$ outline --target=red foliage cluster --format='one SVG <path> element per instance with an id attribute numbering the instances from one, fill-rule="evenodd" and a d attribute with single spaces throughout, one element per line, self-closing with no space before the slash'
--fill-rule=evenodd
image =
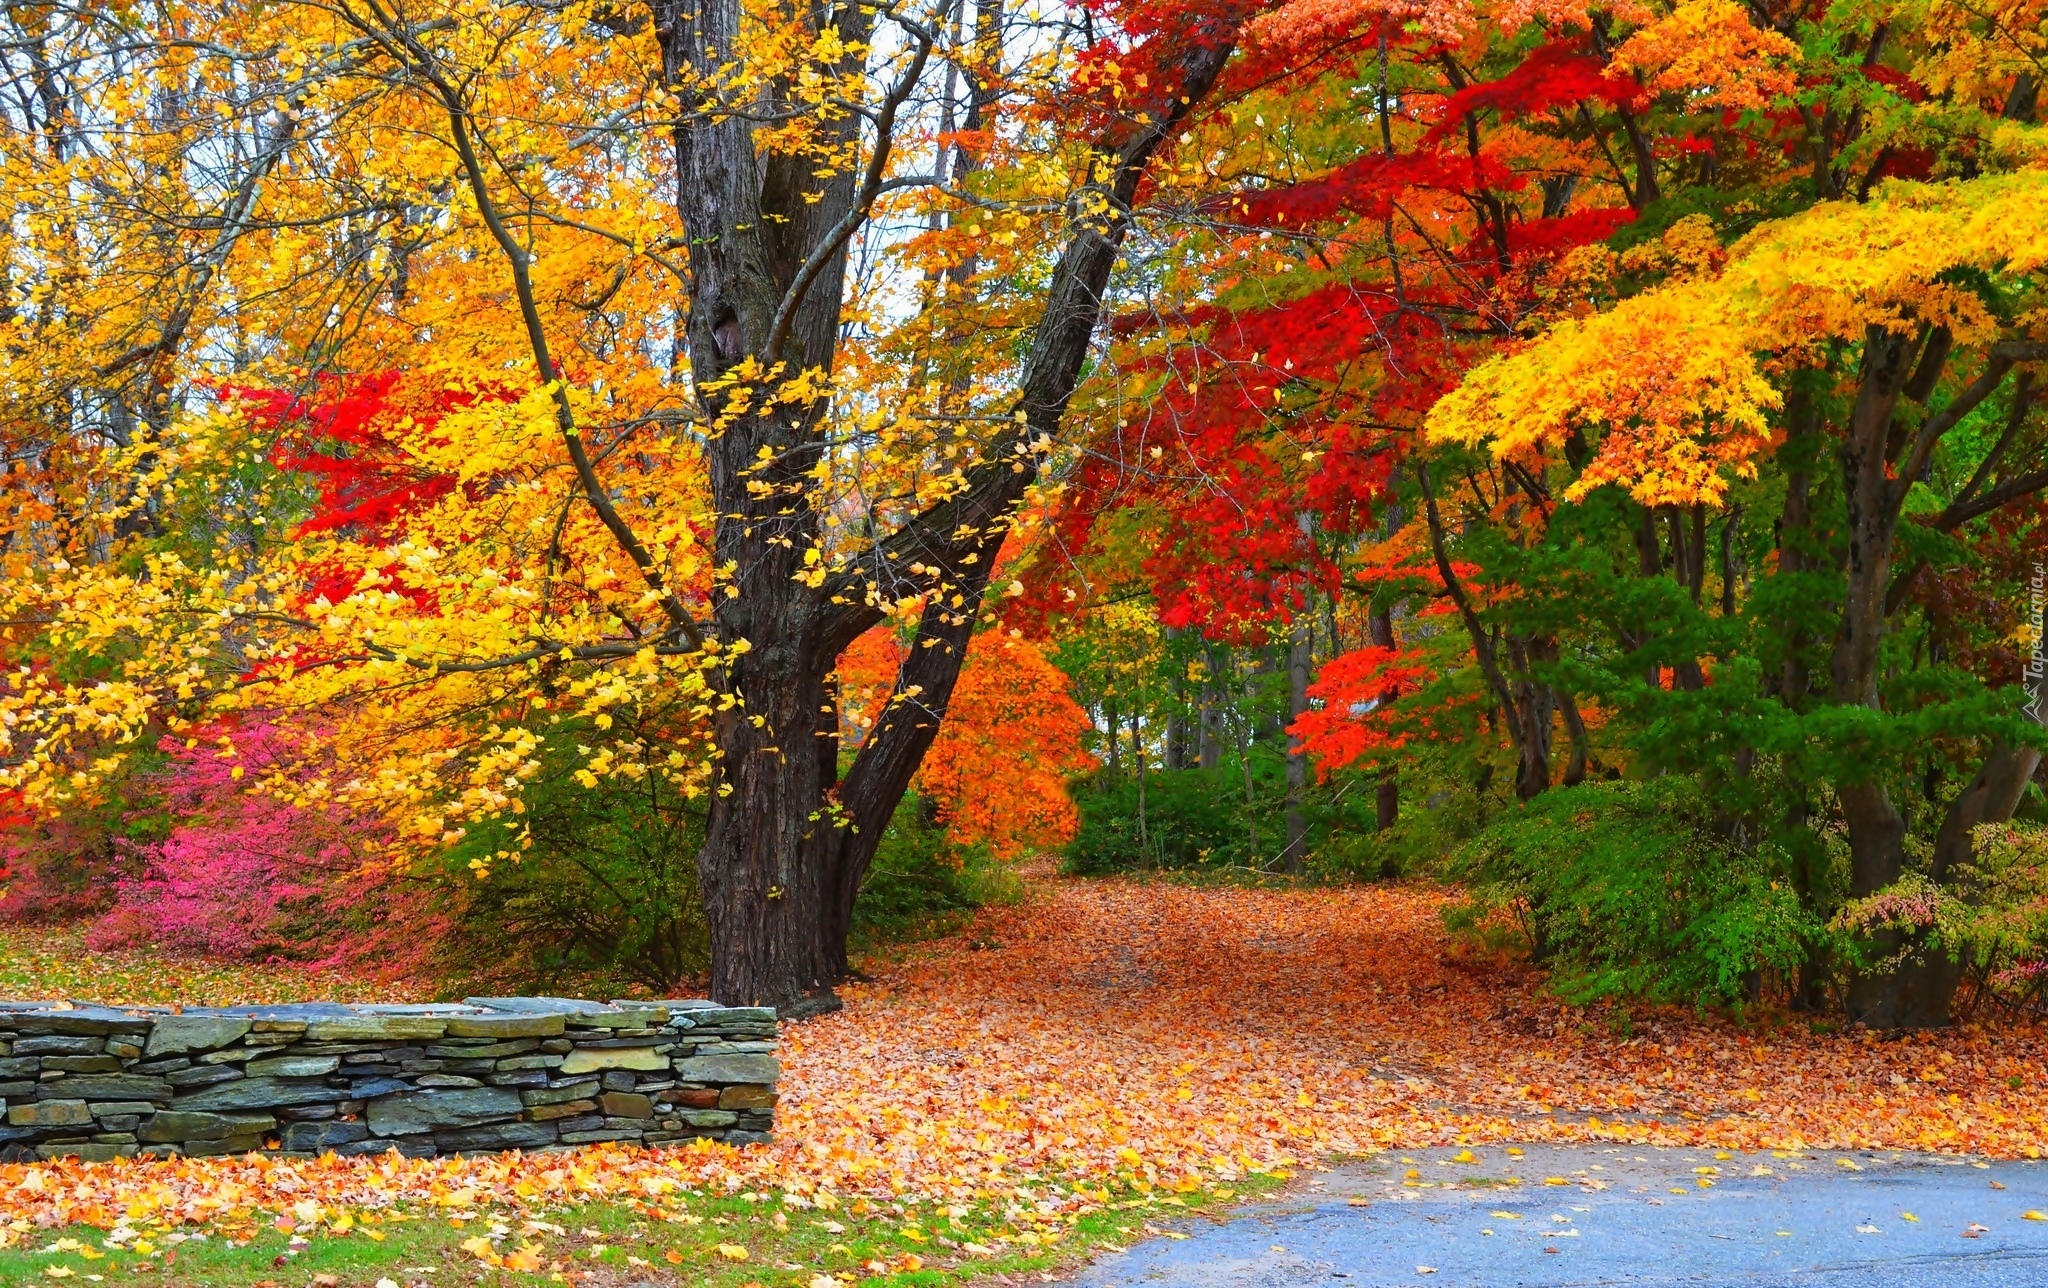
<path id="1" fill-rule="evenodd" d="M 1435 679 L 1434 670 L 1420 650 L 1373 646 L 1341 654 L 1327 663 L 1307 693 L 1322 703 L 1300 716 L 1289 728 L 1325 779 L 1332 770 L 1352 767 L 1404 746 L 1416 736 L 1416 729 L 1395 712 L 1393 704 Z"/>
<path id="2" fill-rule="evenodd" d="M 315 397 L 282 390 L 232 386 L 219 391 L 222 398 L 237 403 L 253 423 L 277 435 L 268 458 L 275 467 L 313 479 L 320 493 L 313 514 L 299 525 L 299 534 L 339 530 L 369 540 L 391 539 L 402 519 L 450 493 L 457 483 L 451 476 L 421 468 L 394 437 L 395 421 L 403 416 L 429 431 L 444 412 L 479 401 L 478 396 L 443 390 L 433 401 L 409 396 L 401 374 L 388 372 L 358 378 L 320 377 Z"/>

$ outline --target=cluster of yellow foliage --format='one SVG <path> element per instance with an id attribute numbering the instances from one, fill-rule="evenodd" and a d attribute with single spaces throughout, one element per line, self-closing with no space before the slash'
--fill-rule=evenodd
<path id="1" fill-rule="evenodd" d="M 2001 321 L 1957 275 L 1970 270 L 2008 281 L 2048 263 L 2048 172 L 2025 170 L 1966 181 L 1885 185 L 1866 203 L 1828 203 L 1764 226 L 1729 249 L 1725 268 L 1624 299 L 1609 311 L 1560 323 L 1535 343 L 1479 366 L 1429 415 L 1428 432 L 1433 441 L 1489 444 L 1496 456 L 1530 458 L 1582 434 L 1595 451 L 1569 495 L 1616 483 L 1645 505 L 1719 503 L 1732 476 L 1754 477 L 1756 457 L 1774 443 L 1772 413 L 1782 401 L 1775 375 L 1808 364 L 1830 343 L 1860 342 L 1870 328 L 1897 331 L 1943 326 L 1961 347 L 1980 348 L 2023 337 L 2037 341 L 2047 318 L 2031 298 L 2020 302 L 2014 321 Z M 1687 234 L 1676 227 L 1674 258 L 1681 258 Z"/>

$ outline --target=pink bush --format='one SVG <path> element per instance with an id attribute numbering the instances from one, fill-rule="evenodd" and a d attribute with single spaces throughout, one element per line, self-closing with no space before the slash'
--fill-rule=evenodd
<path id="1" fill-rule="evenodd" d="M 162 807 L 174 821 L 164 841 L 137 848 L 140 873 L 118 881 L 115 906 L 90 927 L 87 942 L 98 949 L 146 944 L 226 958 L 294 960 L 397 978 L 423 967 L 445 926 L 426 890 L 405 889 L 378 860 L 375 846 L 387 836 L 381 825 L 336 807 L 304 808 L 255 789 L 265 770 L 293 753 L 286 733 L 260 724 L 232 731 L 233 754 L 203 739 L 196 748 L 168 738 L 162 746 L 170 758 L 161 775 Z"/>

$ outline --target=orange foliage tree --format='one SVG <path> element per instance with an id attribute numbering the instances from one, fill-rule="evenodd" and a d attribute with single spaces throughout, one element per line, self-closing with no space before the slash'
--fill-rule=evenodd
<path id="1" fill-rule="evenodd" d="M 955 846 L 984 846 L 999 859 L 1010 859 L 1063 845 L 1074 835 L 1079 820 L 1065 783 L 1098 763 L 1084 745 L 1093 725 L 1071 695 L 1069 680 L 1030 640 L 987 632 L 970 646 L 944 719 L 912 784 Z M 877 629 L 861 637 L 841 658 L 842 711 L 847 745 L 860 745 L 880 722 L 937 718 L 913 696 L 890 691 L 906 651 L 896 634 Z"/>

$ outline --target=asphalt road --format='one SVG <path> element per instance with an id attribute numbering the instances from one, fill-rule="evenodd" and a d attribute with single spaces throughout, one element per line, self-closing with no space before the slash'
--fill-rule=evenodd
<path id="1" fill-rule="evenodd" d="M 1944 1288 L 2048 1288 L 2048 1220 L 2026 1219 L 2027 1211 L 2048 1213 L 2048 1162 L 1997 1163 L 1894 1153 L 1725 1153 L 1692 1149 L 1528 1146 L 1519 1157 L 1493 1146 L 1440 1149 L 1381 1157 L 1312 1176 L 1284 1201 L 1248 1208 L 1221 1222 L 1157 1223 L 1132 1235 L 1162 1232 L 1102 1258 L 1071 1280 L 1082 1288 L 1169 1284 L 1201 1288 L 1293 1288 L 1298 1285 L 1521 1288 L 1607 1284 L 1722 1284 L 1753 1288 L 1886 1288 L 1937 1284 Z"/>

